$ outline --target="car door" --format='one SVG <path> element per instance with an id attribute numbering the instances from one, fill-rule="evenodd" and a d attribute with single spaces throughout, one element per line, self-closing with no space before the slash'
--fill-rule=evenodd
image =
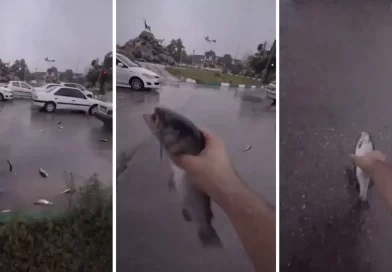
<path id="1" fill-rule="evenodd" d="M 20 86 L 19 82 L 15 81 L 12 81 L 10 85 L 11 90 L 15 93 L 19 93 L 20 91 Z"/>
<path id="2" fill-rule="evenodd" d="M 124 85 L 128 85 L 129 84 L 128 82 L 130 78 L 130 73 L 129 75 L 128 67 L 120 60 L 116 58 L 116 65 L 117 69 L 116 72 L 116 77 L 117 83 Z"/>
<path id="3" fill-rule="evenodd" d="M 63 87 L 54 92 L 53 97 L 54 95 L 54 101 L 55 101 L 57 105 L 57 109 L 75 109 L 73 108 L 72 95 L 72 89 L 70 88 Z"/>
<path id="4" fill-rule="evenodd" d="M 20 82 L 20 88 L 21 88 L 23 92 L 30 93 L 32 93 L 32 89 L 33 90 L 31 86 L 23 82 Z"/>
<path id="5" fill-rule="evenodd" d="M 91 104 L 89 100 L 83 92 L 82 92 L 78 89 L 74 88 L 70 88 L 71 97 L 72 107 L 75 111 L 76 110 L 88 111 Z"/>

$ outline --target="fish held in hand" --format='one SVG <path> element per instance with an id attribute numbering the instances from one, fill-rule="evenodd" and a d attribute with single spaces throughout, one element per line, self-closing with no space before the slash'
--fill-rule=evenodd
<path id="1" fill-rule="evenodd" d="M 159 142 L 161 146 L 161 150 L 164 149 L 169 155 L 181 155 L 185 154 L 198 156 L 205 147 L 205 139 L 203 134 L 199 128 L 190 120 L 184 116 L 172 110 L 161 107 L 156 107 L 153 114 L 144 114 L 143 117 L 148 126 Z M 187 222 L 192 222 L 197 226 L 199 239 L 204 247 L 221 247 L 222 243 L 216 231 L 212 225 L 213 216 L 210 197 L 195 186 L 190 180 L 190 176 L 182 169 L 177 166 L 171 161 L 170 163 L 172 174 L 170 181 L 170 188 L 175 188 L 180 196 L 182 204 L 182 215 Z"/>
<path id="2" fill-rule="evenodd" d="M 359 140 L 356 146 L 355 155 L 359 156 L 363 156 L 374 150 L 374 145 L 369 134 L 370 133 L 362 132 Z M 363 172 L 359 167 L 356 167 L 355 173 L 359 184 L 359 191 L 360 189 L 359 198 L 360 200 L 365 201 L 367 200 L 367 195 L 370 182 L 370 177 Z"/>

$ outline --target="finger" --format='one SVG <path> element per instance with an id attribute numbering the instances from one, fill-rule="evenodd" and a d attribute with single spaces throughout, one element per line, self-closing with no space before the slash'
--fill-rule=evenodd
<path id="1" fill-rule="evenodd" d="M 179 166 L 184 169 L 186 169 L 194 167 L 198 163 L 198 159 L 197 156 L 187 155 L 178 155 L 172 157 L 173 162 Z"/>

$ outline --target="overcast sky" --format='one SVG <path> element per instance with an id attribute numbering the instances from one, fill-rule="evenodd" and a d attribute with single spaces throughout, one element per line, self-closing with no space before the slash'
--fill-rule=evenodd
<path id="1" fill-rule="evenodd" d="M 143 18 L 147 19 L 147 24 L 151 26 L 151 32 L 159 39 L 164 38 L 166 44 L 173 38 L 182 38 L 188 54 L 195 50 L 195 54 L 203 54 L 205 50 L 213 49 L 219 56 L 229 52 L 234 58 L 238 45 L 240 46 L 237 58 L 242 59 L 243 55 L 250 51 L 255 52 L 258 44 L 266 40 L 271 44 L 275 38 L 275 10 L 276 0 L 270 0 L 150 0 L 117 0 L 117 44 L 123 45 L 126 41 L 139 35 L 144 28 Z M 212 39 L 216 39 L 217 43 L 210 46 L 203 38 L 208 35 Z"/>
<path id="2" fill-rule="evenodd" d="M 0 23 L 1 27 L 0 44 L 0 57 L 3 62 L 12 62 L 16 59 L 25 58 L 30 71 L 46 71 L 48 64 L 43 60 L 47 57 L 56 60 L 55 65 L 61 72 L 69 68 L 75 72 L 78 58 L 79 58 L 78 72 L 83 72 L 92 59 L 99 57 L 101 61 L 105 54 L 112 50 L 112 0 L 1 0 L 1 10 Z"/>

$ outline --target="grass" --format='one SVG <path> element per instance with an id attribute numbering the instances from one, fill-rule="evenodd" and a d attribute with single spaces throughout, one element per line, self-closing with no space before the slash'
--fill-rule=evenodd
<path id="1" fill-rule="evenodd" d="M 249 85 L 261 86 L 261 82 L 256 80 L 249 78 L 227 74 L 225 74 L 218 72 L 206 70 L 202 70 L 198 68 L 182 68 L 166 67 L 166 69 L 170 74 L 179 78 L 181 77 L 186 78 L 190 78 L 196 80 L 197 83 L 202 84 L 211 84 L 230 83 L 234 85 L 238 85 L 242 84 Z"/>
<path id="2" fill-rule="evenodd" d="M 2 248 L 0 252 L 0 271 L 35 271 L 39 272 L 70 271 L 112 271 L 112 203 L 111 194 L 102 187 L 97 177 L 93 176 L 87 180 L 86 184 L 78 190 L 70 199 L 71 205 L 65 216 L 53 219 L 19 220 L 17 215 L 11 222 L 0 225 L 0 243 Z"/>

